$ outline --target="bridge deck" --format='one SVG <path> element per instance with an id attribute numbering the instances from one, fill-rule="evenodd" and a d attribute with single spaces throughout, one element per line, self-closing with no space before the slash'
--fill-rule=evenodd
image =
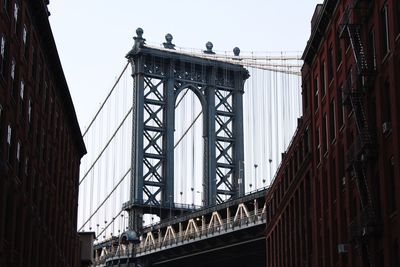
<path id="1" fill-rule="evenodd" d="M 145 262 L 150 266 L 173 261 L 183 261 L 187 258 L 206 253 L 211 255 L 220 250 L 235 250 L 233 247 L 250 245 L 255 242 L 264 242 L 264 233 L 266 222 L 266 214 L 265 197 L 267 188 L 217 205 L 192 212 L 180 216 L 143 229 L 140 244 L 134 246 L 130 245 L 119 244 L 116 239 L 112 242 L 97 244 L 95 248 L 96 260 L 97 265 L 104 264 L 107 260 L 107 264 L 121 263 L 123 260 L 129 261 L 133 259 Z"/>

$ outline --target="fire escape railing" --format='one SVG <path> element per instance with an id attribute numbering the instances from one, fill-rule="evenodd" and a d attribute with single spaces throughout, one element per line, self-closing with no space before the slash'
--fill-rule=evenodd
<path id="1" fill-rule="evenodd" d="M 351 238 L 357 247 L 361 248 L 361 255 L 367 266 L 372 266 L 371 255 L 371 251 L 369 247 L 369 241 L 373 233 L 376 232 L 377 221 L 374 203 L 368 182 L 367 175 L 368 161 L 374 159 L 376 152 L 376 145 L 375 138 L 368 125 L 368 120 L 364 102 L 369 82 L 373 75 L 373 71 L 368 64 L 367 57 L 362 37 L 362 24 L 359 24 L 350 22 L 350 14 L 355 18 L 361 7 L 370 6 L 368 1 L 359 1 L 352 1 L 344 13 L 339 31 L 340 38 L 348 40 L 353 52 L 356 68 L 354 75 L 350 73 L 342 92 L 343 96 L 343 104 L 351 106 L 355 121 L 357 130 L 357 134 L 352 145 L 350 146 L 346 156 L 347 169 L 351 170 L 352 175 L 355 179 L 357 188 L 359 192 L 360 200 L 362 211 L 353 221 L 349 227 Z"/>

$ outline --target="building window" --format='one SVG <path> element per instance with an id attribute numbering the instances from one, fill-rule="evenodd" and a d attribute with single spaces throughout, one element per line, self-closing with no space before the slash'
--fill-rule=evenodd
<path id="1" fill-rule="evenodd" d="M 23 34 L 22 34 L 24 49 L 24 56 L 25 60 L 28 60 L 29 54 L 29 50 L 28 46 L 29 40 L 29 35 L 26 25 L 24 25 L 23 28 Z"/>
<path id="2" fill-rule="evenodd" d="M 389 191 L 388 198 L 389 212 L 392 213 L 397 210 L 396 190 L 395 171 L 395 163 L 394 156 L 391 156 L 390 160 L 389 161 L 389 165 L 388 184 L 388 193 Z"/>
<path id="3" fill-rule="evenodd" d="M 325 167 L 323 167 L 322 170 L 321 184 L 322 188 L 322 206 L 323 210 L 328 209 L 328 199 L 329 195 L 328 190 L 329 187 L 328 182 L 328 175 L 327 171 Z"/>
<path id="4" fill-rule="evenodd" d="M 309 85 L 308 81 L 304 80 L 303 82 L 302 91 L 303 107 L 303 113 L 305 113 L 305 112 L 308 108 L 308 97 Z"/>
<path id="5" fill-rule="evenodd" d="M 14 33 L 18 32 L 17 31 L 18 19 L 19 7 L 17 3 L 14 3 L 13 15 L 14 19 Z"/>
<path id="6" fill-rule="evenodd" d="M 322 142 L 323 147 L 322 149 L 324 154 L 327 150 L 328 146 L 327 127 L 328 129 L 327 121 L 327 117 L 325 113 L 323 116 L 322 133 Z"/>
<path id="7" fill-rule="evenodd" d="M 317 158 L 317 163 L 321 162 L 320 161 L 321 155 L 321 143 L 320 139 L 321 141 L 320 132 L 320 128 L 318 127 L 316 131 L 316 138 L 317 138 L 316 142 L 317 154 L 316 152 Z"/>
<path id="8" fill-rule="evenodd" d="M 19 140 L 17 143 L 17 152 L 16 156 L 18 163 L 20 160 L 20 151 L 21 153 L 20 149 L 21 151 L 21 146 Z"/>
<path id="9" fill-rule="evenodd" d="M 326 66 L 325 61 L 322 61 L 321 65 L 320 66 L 320 77 L 321 93 L 321 94 L 322 99 L 325 95 L 326 91 L 326 70 L 325 72 Z"/>
<path id="10" fill-rule="evenodd" d="M 319 102 L 319 98 L 318 96 L 319 92 L 318 83 L 318 76 L 316 76 L 314 80 L 314 92 L 315 90 L 314 97 L 314 110 L 316 111 L 318 108 L 319 103 L 317 102 Z"/>
<path id="11" fill-rule="evenodd" d="M 31 69 L 32 67 L 31 75 L 34 80 L 36 80 L 36 75 L 38 61 L 37 63 L 37 54 L 33 46 L 32 48 L 32 62 Z"/>
<path id="12" fill-rule="evenodd" d="M 400 266 L 400 255 L 399 246 L 398 242 L 399 243 L 397 238 L 396 238 L 393 245 L 393 254 L 392 254 L 394 258 L 394 266 Z M 397 2 L 399 2 L 398 0 Z"/>
<path id="13" fill-rule="evenodd" d="M 28 174 L 28 170 L 29 158 L 27 158 L 29 157 L 25 158 L 24 169 L 24 173 L 26 177 Z"/>
<path id="14" fill-rule="evenodd" d="M 24 97 L 24 90 L 25 84 L 23 80 L 21 80 L 20 83 L 20 97 L 22 101 Z"/>
<path id="15" fill-rule="evenodd" d="M 330 167 L 330 172 L 331 190 L 332 200 L 336 200 L 336 183 L 337 179 L 336 174 L 336 162 L 334 158 Z"/>
<path id="16" fill-rule="evenodd" d="M 338 69 L 342 62 L 342 46 L 341 42 L 339 38 L 339 34 L 336 34 L 336 68 Z"/>
<path id="17" fill-rule="evenodd" d="M 23 114 L 24 100 L 24 94 L 25 84 L 23 80 L 21 80 L 20 83 L 20 91 L 19 95 L 20 99 L 20 103 L 18 104 L 19 110 L 19 115 L 21 119 L 23 118 Z"/>
<path id="18" fill-rule="evenodd" d="M 339 145 L 339 153 L 338 157 L 339 163 L 338 161 L 339 167 L 339 187 L 341 191 L 345 190 L 346 186 L 345 166 L 345 158 L 343 145 Z"/>
<path id="19" fill-rule="evenodd" d="M 305 156 L 310 152 L 309 139 L 310 138 L 309 135 L 309 131 L 308 127 L 305 131 L 305 133 L 303 137 L 303 141 L 304 149 L 303 147 L 304 156 Z"/>
<path id="20" fill-rule="evenodd" d="M 44 82 L 43 93 L 43 103 L 46 107 L 47 103 L 47 94 L 48 86 L 46 81 Z"/>
<path id="21" fill-rule="evenodd" d="M 4 117 L 3 112 L 3 107 L 0 103 L 0 160 L 2 156 L 2 155 L 3 141 L 3 115 Z"/>
<path id="22" fill-rule="evenodd" d="M 390 89 L 390 85 L 388 81 L 387 80 L 384 84 L 383 93 L 383 98 L 382 96 L 383 102 L 383 113 L 384 119 L 383 117 L 383 122 L 391 122 L 391 104 Z"/>
<path id="23" fill-rule="evenodd" d="M 10 74 L 12 79 L 12 83 L 14 81 L 15 77 L 15 67 L 16 69 L 15 59 L 13 58 L 12 60 Z"/>
<path id="24" fill-rule="evenodd" d="M 32 118 L 31 120 L 32 114 L 32 102 L 30 98 L 28 101 L 28 117 L 29 131 L 31 130 L 30 127 L 31 129 L 30 125 L 31 127 L 31 122 Z"/>
<path id="25" fill-rule="evenodd" d="M 383 54 L 384 56 L 389 53 L 390 49 L 389 42 L 389 31 L 388 12 L 388 8 L 387 4 L 385 4 L 381 12 L 382 39 L 382 44 Z"/>
<path id="26" fill-rule="evenodd" d="M 334 78 L 333 71 L 333 60 L 334 56 L 333 55 L 333 50 L 332 45 L 331 43 L 328 53 L 328 76 L 329 84 L 333 79 Z"/>
<path id="27" fill-rule="evenodd" d="M 353 82 L 354 84 L 353 75 L 353 70 L 351 66 L 350 66 L 347 76 L 348 82 L 347 87 L 348 93 L 351 93 L 353 90 Z"/>
<path id="28" fill-rule="evenodd" d="M 336 125 L 335 108 L 335 103 L 333 99 L 332 99 L 330 103 L 330 136 L 330 140 L 332 143 L 335 139 L 336 131 Z"/>
<path id="29" fill-rule="evenodd" d="M 7 130 L 7 150 L 8 150 L 7 152 L 8 162 L 11 163 L 11 156 L 12 150 L 11 152 L 12 145 L 11 147 L 12 141 L 12 130 L 11 125 L 8 125 Z"/>
<path id="30" fill-rule="evenodd" d="M 10 1 L 8 0 L 3 0 L 3 11 L 7 14 L 8 14 L 8 10 Z"/>
<path id="31" fill-rule="evenodd" d="M 10 72 L 11 78 L 11 92 L 13 97 L 16 98 L 16 97 L 18 93 L 18 89 L 17 68 L 16 64 L 15 59 L 12 59 L 11 70 L 11 74 Z"/>
<path id="32" fill-rule="evenodd" d="M 18 174 L 18 177 L 21 177 L 22 172 L 23 168 L 23 164 L 22 157 L 23 159 L 22 152 L 22 148 L 21 143 L 19 140 L 17 143 L 17 152 L 16 156 L 17 162 L 16 170 Z"/>
<path id="33" fill-rule="evenodd" d="M 397 33 L 400 34 L 400 1 L 398 0 L 396 2 L 395 0 L 396 10 L 397 12 L 396 19 Z"/>
<path id="34" fill-rule="evenodd" d="M 344 114 L 343 109 L 344 111 L 343 99 L 342 94 L 343 96 L 343 86 L 342 84 L 338 87 L 340 88 L 337 97 L 338 95 L 338 102 L 337 100 L 338 109 L 337 107 L 338 113 L 338 126 L 341 128 L 343 126 L 344 120 Z"/>
<path id="35" fill-rule="evenodd" d="M 0 75 L 4 75 L 5 56 L 6 51 L 5 49 L 6 41 L 4 36 L 1 36 L 0 47 Z"/>
<path id="36" fill-rule="evenodd" d="M 369 60 L 368 64 L 369 63 L 373 70 L 376 70 L 377 64 L 376 59 L 376 55 L 375 38 L 375 34 L 373 30 L 370 31 L 368 38 L 368 44 Z"/>
<path id="37" fill-rule="evenodd" d="M 22 37 L 24 46 L 26 45 L 27 41 L 27 31 L 26 26 L 24 23 Z"/>

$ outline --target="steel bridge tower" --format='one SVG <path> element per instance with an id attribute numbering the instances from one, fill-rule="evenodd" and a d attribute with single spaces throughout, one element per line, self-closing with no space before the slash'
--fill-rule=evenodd
<path id="1" fill-rule="evenodd" d="M 168 216 L 179 214 L 185 210 L 190 210 L 190 206 L 186 207 L 173 203 L 174 189 L 174 128 L 175 108 L 177 97 L 183 90 L 190 89 L 200 100 L 203 116 L 204 159 L 203 166 L 204 170 L 202 199 L 206 207 L 220 203 L 226 199 L 230 199 L 244 194 L 244 174 L 243 170 L 244 152 L 243 127 L 243 97 L 245 80 L 249 77 L 248 72 L 243 66 L 177 52 L 174 48 L 171 35 L 167 33 L 164 48 L 158 48 L 147 46 L 143 37 L 143 29 L 137 28 L 135 42 L 131 51 L 126 56 L 132 67 L 133 89 L 131 179 L 130 201 L 124 204 L 124 208 L 129 214 L 129 230 L 141 231 L 143 223 L 143 214 L 148 213 L 158 214 L 162 220 Z M 210 41 L 204 54 L 214 54 Z M 239 49 L 235 48 L 235 55 L 239 55 Z"/>

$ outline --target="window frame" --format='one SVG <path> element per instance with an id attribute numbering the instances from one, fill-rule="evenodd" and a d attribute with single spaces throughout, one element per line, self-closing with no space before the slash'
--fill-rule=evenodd
<path id="1" fill-rule="evenodd" d="M 386 2 L 381 10 L 381 19 L 382 37 L 381 35 L 382 40 L 382 44 L 383 60 L 385 60 L 390 51 L 390 47 L 389 28 L 389 24 L 388 9 L 388 5 Z"/>
<path id="2" fill-rule="evenodd" d="M 4 72 L 6 60 L 6 52 L 7 54 L 6 48 L 7 42 L 6 44 L 6 39 L 4 35 L 5 34 L 1 34 L 0 43 L 0 76 L 3 77 L 4 77 Z"/>
<path id="3" fill-rule="evenodd" d="M 331 99 L 330 104 L 330 123 L 331 121 L 330 130 L 330 142 L 332 143 L 335 141 L 336 137 L 336 127 L 337 129 L 336 122 L 336 116 L 335 111 L 336 113 L 335 104 L 335 99 Z"/>
<path id="4" fill-rule="evenodd" d="M 317 111 L 319 107 L 319 78 L 317 74 L 314 79 L 314 84 L 313 82 L 314 86 L 314 112 L 318 112 Z"/>

